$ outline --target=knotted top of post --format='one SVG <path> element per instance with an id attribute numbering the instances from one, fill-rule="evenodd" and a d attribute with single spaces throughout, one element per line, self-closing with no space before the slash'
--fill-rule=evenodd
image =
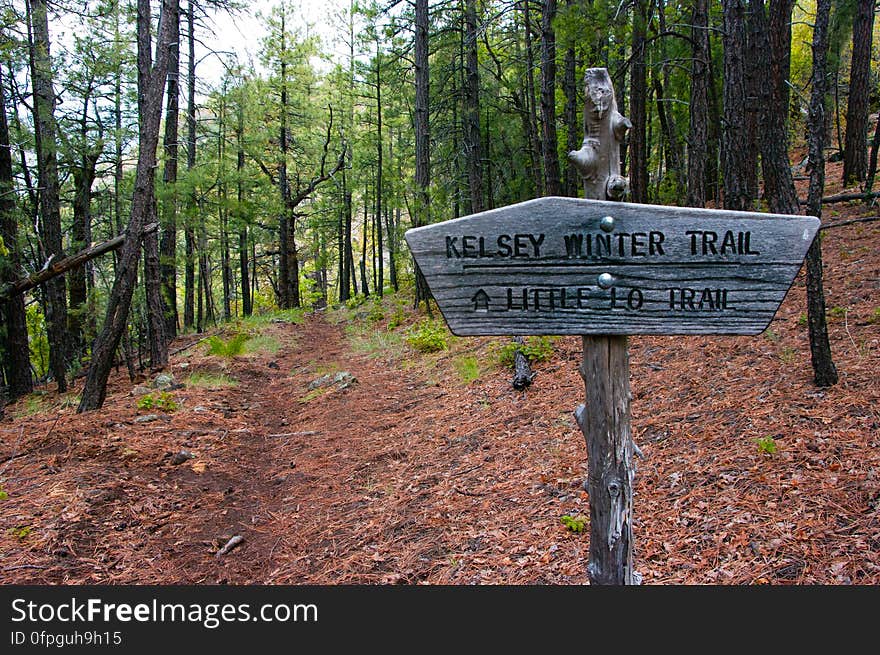
<path id="1" fill-rule="evenodd" d="M 626 131 L 632 127 L 631 121 L 618 112 L 613 85 L 606 68 L 591 68 L 586 70 L 584 78 L 585 88 L 584 139 L 580 150 L 569 152 L 569 158 L 584 179 L 585 199 L 608 200 L 622 200 L 628 189 L 628 180 L 620 175 L 620 145 L 625 137 Z"/>

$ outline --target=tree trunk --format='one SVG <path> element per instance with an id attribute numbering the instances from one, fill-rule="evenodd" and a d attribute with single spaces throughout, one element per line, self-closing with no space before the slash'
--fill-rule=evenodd
<path id="1" fill-rule="evenodd" d="M 553 25 L 557 12 L 557 0 L 544 0 L 541 27 L 541 110 L 543 130 L 542 146 L 544 169 L 544 190 L 546 195 L 555 196 L 561 195 L 561 174 L 558 155 L 558 144 L 556 124 L 556 98 L 555 100 L 557 67 L 556 60 L 556 39 Z"/>
<path id="2" fill-rule="evenodd" d="M 853 24 L 853 43 L 849 89 L 846 116 L 846 127 L 843 158 L 843 183 L 845 187 L 865 180 L 867 169 L 867 142 L 871 65 L 871 58 L 875 0 L 857 0 L 857 10 Z"/>
<path id="3" fill-rule="evenodd" d="M 122 188 L 124 177 L 123 146 L 122 91 L 123 62 L 119 57 L 114 68 L 114 120 L 115 124 L 114 143 L 114 192 L 113 209 L 115 236 L 125 239 L 122 214 Z M 123 355 L 126 364 L 129 380 L 133 382 L 136 376 L 132 346 L 129 331 L 126 326 L 121 337 Z M 122 3 L 116 2 L 114 6 L 114 47 L 123 48 L 120 30 L 123 8 Z M 117 252 L 114 261 L 114 274 L 118 275 L 120 269 L 119 256 Z"/>
<path id="4" fill-rule="evenodd" d="M 630 134 L 629 163 L 628 168 L 632 201 L 638 203 L 646 203 L 648 199 L 648 148 L 646 131 L 647 127 L 647 95 L 646 52 L 647 48 L 646 33 L 649 11 L 647 2 L 641 0 L 635 3 L 633 12 L 631 74 L 630 81 L 630 119 L 633 127 Z"/>
<path id="5" fill-rule="evenodd" d="M 223 291 L 223 316 L 225 321 L 231 320 L 232 271 L 230 259 L 229 228 L 229 204 L 224 161 L 226 155 L 227 125 L 226 99 L 228 95 L 225 88 L 221 94 L 219 111 L 217 119 L 218 123 L 218 166 L 217 181 L 218 211 L 220 223 L 220 237 L 221 275 Z"/>
<path id="6" fill-rule="evenodd" d="M 429 52 L 428 48 L 429 26 L 428 0 L 415 0 L 415 30 L 414 53 L 415 81 L 415 147 L 416 151 L 415 172 L 415 182 L 417 193 L 414 220 L 414 227 L 430 224 L 430 202 L 429 198 L 430 172 L 429 86 Z M 430 291 L 426 281 L 417 263 L 413 260 L 416 282 L 415 306 L 424 301 L 430 313 Z"/>
<path id="7" fill-rule="evenodd" d="M 746 41 L 745 0 L 731 0 L 723 4 L 724 20 L 723 93 L 724 121 L 722 127 L 722 174 L 724 189 L 724 208 L 731 210 L 751 210 L 753 199 L 749 183 L 751 161 L 747 129 L 747 107 L 744 52 Z"/>
<path id="8" fill-rule="evenodd" d="M 566 51 L 564 63 L 564 77 L 563 88 L 566 99 L 564 117 L 567 135 L 566 142 L 566 151 L 569 152 L 578 149 L 577 112 L 576 66 L 575 50 L 571 48 Z M 577 171 L 571 163 L 566 160 L 563 185 L 563 194 L 571 197 L 580 197 Z"/>
<path id="9" fill-rule="evenodd" d="M 685 150 L 676 123 L 672 100 L 665 95 L 671 92 L 670 68 L 665 39 L 659 38 L 659 56 L 662 62 L 661 67 L 661 76 L 654 75 L 655 100 L 665 148 L 666 175 L 671 177 L 675 204 L 682 204 L 686 196 Z M 658 0 L 658 19 L 659 31 L 661 35 L 667 33 L 665 4 L 663 0 Z"/>
<path id="10" fill-rule="evenodd" d="M 709 32 L 709 51 L 710 55 L 708 60 L 709 94 L 709 135 L 706 180 L 707 199 L 712 199 L 717 207 L 723 206 L 721 176 L 720 172 L 722 144 L 722 123 L 718 92 L 715 82 L 715 64 L 711 55 L 713 35 L 710 27 Z"/>
<path id="11" fill-rule="evenodd" d="M 376 49 L 376 99 L 377 121 L 377 162 L 376 185 L 375 222 L 376 245 L 378 250 L 378 281 L 374 285 L 377 295 L 382 298 L 384 289 L 384 259 L 383 250 L 382 227 L 383 195 L 385 191 L 383 184 L 384 149 L 383 134 L 382 89 L 381 67 L 382 61 L 379 45 L 377 40 Z"/>
<path id="12" fill-rule="evenodd" d="M 174 36 L 169 55 L 167 90 L 167 102 L 165 114 L 164 148 L 165 158 L 163 176 L 163 183 L 166 193 L 162 208 L 162 230 L 159 247 L 160 261 L 160 270 L 165 337 L 169 342 L 177 336 L 179 316 L 177 306 L 177 261 L 176 257 L 178 203 L 176 189 L 178 174 L 179 105 L 180 47 L 180 14 L 179 9 L 169 17 L 171 24 L 171 31 Z"/>
<path id="13" fill-rule="evenodd" d="M 204 213 L 199 211 L 197 241 L 200 295 L 200 301 L 204 300 L 204 313 L 201 312 L 197 323 L 199 332 L 203 331 L 208 324 L 212 325 L 216 323 L 216 318 L 211 269 L 209 258 L 209 254 L 207 228 Z"/>
<path id="14" fill-rule="evenodd" d="M 693 207 L 704 207 L 707 200 L 707 191 L 706 187 L 708 162 L 709 126 L 710 63 L 711 55 L 709 36 L 708 0 L 695 0 L 693 6 L 691 35 L 692 41 L 691 97 L 689 108 L 688 166 L 687 175 L 687 205 Z"/>
<path id="15" fill-rule="evenodd" d="M 162 295 L 159 248 L 158 238 L 154 231 L 143 235 L 144 270 L 144 280 L 147 311 L 147 320 L 150 360 L 150 366 L 155 372 L 168 365 L 168 341 L 165 334 L 164 306 L 162 300 Z M 144 221 L 152 223 L 156 217 L 156 201 L 154 193 L 148 201 L 150 209 Z"/>
<path id="16" fill-rule="evenodd" d="M 346 171 L 343 171 L 341 193 L 343 201 L 339 219 L 338 247 L 339 251 L 339 300 L 342 304 L 351 298 L 351 269 L 349 264 L 351 248 L 351 199 L 348 191 Z"/>
<path id="17" fill-rule="evenodd" d="M 787 134 L 790 110 L 790 87 L 791 43 L 792 33 L 791 22 L 794 0 L 770 0 L 769 11 L 770 66 L 772 87 L 775 91 L 773 95 L 774 111 L 783 117 L 783 121 Z"/>
<path id="18" fill-rule="evenodd" d="M 242 312 L 243 316 L 248 317 L 252 315 L 253 311 L 253 302 L 250 290 L 248 250 L 248 231 L 246 226 L 239 231 L 239 267 L 241 287 L 242 305 Z"/>
<path id="19" fill-rule="evenodd" d="M 758 98 L 762 95 L 769 69 L 760 70 L 757 61 L 765 56 L 758 52 L 757 22 L 754 16 L 756 3 L 752 0 L 747 0 L 743 3 L 746 7 L 746 38 L 743 49 L 745 102 L 745 127 L 746 149 L 743 155 L 747 161 L 744 170 L 746 188 L 752 202 L 756 203 L 760 196 L 759 167 L 759 125 L 761 112 L 764 108 L 760 106 Z M 760 3 L 763 10 L 763 0 Z"/>
<path id="20" fill-rule="evenodd" d="M 397 273 L 397 255 L 398 247 L 397 226 L 400 222 L 395 222 L 394 213 L 387 202 L 385 208 L 386 235 L 387 239 L 389 259 L 389 281 L 396 293 L 399 289 Z M 392 131 L 389 140 L 389 160 L 394 163 L 394 132 Z M 393 197 L 396 205 L 399 203 L 399 199 L 395 190 Z M 400 171 L 400 165 L 398 160 L 398 179 L 402 179 L 402 175 Z M 396 210 L 399 216 L 399 209 Z"/>
<path id="21" fill-rule="evenodd" d="M 365 298 L 370 295 L 366 270 L 368 233 L 369 217 L 369 188 L 364 191 L 364 215 L 362 227 L 362 247 L 360 263 L 361 285 L 361 292 Z"/>
<path id="22" fill-rule="evenodd" d="M 33 107 L 36 148 L 41 191 L 39 195 L 40 217 L 40 238 L 44 258 L 63 258 L 60 206 L 60 188 L 57 160 L 57 126 L 55 118 L 56 97 L 54 90 L 46 0 L 28 0 L 32 34 L 31 55 L 31 70 L 33 90 Z M 67 391 L 66 371 L 68 360 L 68 322 L 65 278 L 58 276 L 47 285 L 45 293 L 45 311 L 50 354 L 49 366 L 60 393 Z"/>
<path id="23" fill-rule="evenodd" d="M 9 397 L 14 400 L 31 392 L 34 388 L 31 373 L 25 305 L 23 295 L 17 294 L 4 299 L 0 297 L 0 359 Z M 0 285 L 10 284 L 20 273 L 20 256 L 18 241 L 13 172 L 2 68 L 0 66 L 0 237 L 8 254 L 4 257 L 0 254 Z"/>
<path id="24" fill-rule="evenodd" d="M 538 195 L 545 195 L 541 162 L 543 157 L 538 135 L 539 134 L 535 93 L 534 68 L 534 58 L 532 37 L 531 6 L 530 0 L 521 0 L 523 5 L 525 49 L 525 88 L 523 93 L 525 104 L 530 155 L 533 163 L 532 170 L 534 177 L 534 184 Z"/>
<path id="25" fill-rule="evenodd" d="M 71 246 L 77 250 L 88 247 L 92 242 L 91 225 L 91 191 L 96 175 L 96 167 L 103 148 L 99 143 L 81 156 L 78 165 L 73 167 L 72 175 L 74 179 L 73 221 L 71 239 Z M 88 305 L 88 290 L 90 286 L 89 270 L 86 265 L 73 270 L 69 277 L 69 294 L 70 302 L 69 325 L 71 356 L 81 357 L 86 354 L 86 350 L 90 341 L 86 327 L 89 323 L 90 313 Z M 86 144 L 86 124 L 85 117 L 82 126 L 83 143 Z"/>
<path id="26" fill-rule="evenodd" d="M 577 66 L 577 58 L 574 46 L 566 48 L 563 67 L 563 91 L 565 96 L 564 121 L 567 135 L 566 142 L 566 152 L 576 151 L 579 146 L 578 107 L 578 94 L 576 74 Z M 576 168 L 567 158 L 564 172 L 563 189 L 564 196 L 579 197 L 580 193 L 579 186 L 579 178 Z M 575 0 L 567 0 L 567 4 L 570 8 Z"/>
<path id="27" fill-rule="evenodd" d="M 94 343 L 90 364 L 77 413 L 101 408 L 106 395 L 106 386 L 115 352 L 127 323 L 131 299 L 135 287 L 144 221 L 150 210 L 149 204 L 153 196 L 153 174 L 156 164 L 156 154 L 170 46 L 173 38 L 168 15 L 176 9 L 178 0 L 164 0 L 160 17 L 155 62 L 151 67 L 150 8 L 149 0 L 138 0 L 137 10 L 138 78 L 140 112 L 138 161 L 130 217 L 119 263 L 119 268 L 108 302 L 104 327 Z"/>
<path id="28" fill-rule="evenodd" d="M 808 214 L 821 218 L 825 171 L 824 150 L 826 127 L 825 97 L 826 93 L 826 63 L 828 44 L 828 28 L 831 0 L 818 0 L 812 45 L 813 63 L 811 99 L 808 120 L 808 136 L 810 175 L 807 209 Z M 811 355 L 815 384 L 822 387 L 834 385 L 838 380 L 838 374 L 831 355 L 826 319 L 826 310 L 823 283 L 823 269 L 820 231 L 816 236 L 806 256 L 806 274 L 807 308 Z"/>
<path id="29" fill-rule="evenodd" d="M 345 251 L 347 275 L 348 293 L 348 299 L 358 294 L 357 275 L 353 253 L 353 192 L 349 188 L 346 194 L 344 203 L 346 216 L 345 217 L 346 223 L 345 228 L 346 232 L 345 239 Z"/>
<path id="30" fill-rule="evenodd" d="M 870 153 L 868 168 L 866 176 L 865 189 L 865 194 L 871 194 L 877 170 L 878 160 L 878 150 L 880 150 L 880 115 L 875 125 L 875 130 L 872 142 Z M 869 202 L 868 197 L 865 202 Z"/>
<path id="31" fill-rule="evenodd" d="M 483 156 L 480 123 L 480 84 L 478 60 L 476 0 L 465 0 L 465 27 L 464 40 L 466 53 L 463 116 L 464 130 L 464 143 L 471 211 L 475 213 L 484 211 L 482 169 Z"/>
<path id="32" fill-rule="evenodd" d="M 194 34 L 195 24 L 194 18 L 195 4 L 194 0 L 190 0 L 187 8 L 188 34 L 187 109 L 187 171 L 192 172 L 196 164 L 196 115 L 195 86 L 196 77 L 195 38 Z M 198 209 L 195 196 L 192 192 L 188 199 L 188 205 L 185 217 L 184 235 L 185 239 L 185 267 L 184 274 L 185 278 L 184 301 L 184 329 L 192 329 L 195 324 L 195 296 L 197 291 L 195 283 L 195 234 L 193 222 Z"/>
<path id="33" fill-rule="evenodd" d="M 290 253 L 290 223 L 293 218 L 290 214 L 289 208 L 291 204 L 291 191 L 287 168 L 287 161 L 289 148 L 287 119 L 288 103 L 287 80 L 286 41 L 286 11 L 285 6 L 282 2 L 281 9 L 280 42 L 280 78 L 281 90 L 280 97 L 281 105 L 280 110 L 278 182 L 281 199 L 281 214 L 279 218 L 279 260 L 278 287 L 279 291 L 278 304 L 283 310 L 293 307 L 292 300 Z"/>
<path id="34" fill-rule="evenodd" d="M 757 104 L 759 120 L 758 140 L 764 179 L 764 195 L 772 212 L 782 214 L 800 214 L 800 207 L 792 176 L 789 158 L 785 116 L 778 111 L 780 91 L 772 87 L 772 77 L 770 82 L 757 85 Z M 769 27 L 763 0 L 750 0 L 751 19 L 753 23 L 752 33 L 755 40 L 751 52 L 756 70 L 771 70 Z"/>
<path id="35" fill-rule="evenodd" d="M 253 315 L 253 303 L 250 291 L 248 249 L 248 227 L 242 214 L 238 215 L 239 223 L 239 258 L 242 302 L 242 312 L 245 317 Z M 243 178 L 242 178 L 245 165 L 245 153 L 243 147 L 244 123 L 244 112 L 243 101 L 239 101 L 237 116 L 237 211 L 241 214 L 244 200 Z"/>

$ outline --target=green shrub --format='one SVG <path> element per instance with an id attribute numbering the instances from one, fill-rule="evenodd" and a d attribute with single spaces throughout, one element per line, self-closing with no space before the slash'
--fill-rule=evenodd
<path id="1" fill-rule="evenodd" d="M 554 353 L 554 340 L 552 337 L 540 336 L 535 337 L 528 337 L 524 339 L 524 344 L 520 345 L 513 341 L 503 344 L 498 351 L 498 360 L 500 365 L 509 368 L 513 368 L 517 350 L 520 350 L 530 363 L 542 362 L 551 359 Z"/>
<path id="2" fill-rule="evenodd" d="M 383 320 L 385 316 L 383 307 L 380 300 L 377 297 L 372 303 L 367 315 L 367 319 L 372 322 L 377 322 Z"/>
<path id="3" fill-rule="evenodd" d="M 217 335 L 210 336 L 207 341 L 208 347 L 208 354 L 218 356 L 229 358 L 242 354 L 245 349 L 245 342 L 251 337 L 247 334 L 243 333 L 238 333 L 226 342 Z"/>
<path id="4" fill-rule="evenodd" d="M 367 298 L 364 294 L 358 293 L 353 297 L 347 300 L 345 304 L 348 309 L 354 309 L 361 306 L 366 302 Z"/>
<path id="5" fill-rule="evenodd" d="M 388 323 L 388 329 L 392 330 L 396 328 L 405 323 L 406 317 L 402 304 L 397 303 L 395 308 Z"/>
<path id="6" fill-rule="evenodd" d="M 868 320 L 871 323 L 876 323 L 874 324 L 880 323 L 880 307 L 876 307 L 873 311 Z"/>
<path id="7" fill-rule="evenodd" d="M 777 452 L 777 446 L 775 440 L 772 436 L 767 436 L 756 439 L 757 444 L 760 452 L 772 455 Z"/>
<path id="8" fill-rule="evenodd" d="M 179 409 L 179 404 L 174 399 L 173 395 L 167 392 L 162 392 L 157 395 L 148 394 L 140 398 L 137 404 L 138 409 L 145 410 L 151 410 L 155 409 L 170 413 Z"/>
<path id="9" fill-rule="evenodd" d="M 566 528 L 575 533 L 580 533 L 584 531 L 587 523 L 587 519 L 580 515 L 575 516 L 563 515 L 560 520 Z"/>
<path id="10" fill-rule="evenodd" d="M 829 318 L 834 319 L 838 319 L 845 318 L 847 313 L 847 309 L 843 307 L 836 306 L 829 309 L 827 313 Z"/>
<path id="11" fill-rule="evenodd" d="M 17 526 L 9 529 L 9 533 L 20 541 L 24 541 L 30 536 L 34 529 L 30 526 Z"/>
<path id="12" fill-rule="evenodd" d="M 406 338 L 407 343 L 416 350 L 420 352 L 426 353 L 442 351 L 448 349 L 447 338 L 447 331 L 445 325 L 442 321 L 426 319 L 415 325 L 410 329 Z"/>

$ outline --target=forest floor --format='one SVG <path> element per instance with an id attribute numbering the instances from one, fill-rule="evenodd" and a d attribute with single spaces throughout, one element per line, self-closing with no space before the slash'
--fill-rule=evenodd
<path id="1" fill-rule="evenodd" d="M 201 335 L 180 337 L 168 370 L 183 387 L 147 394 L 121 370 L 113 375 L 104 409 L 77 416 L 74 393 L 60 397 L 48 388 L 9 407 L 0 432 L 0 582 L 7 584 L 586 584 L 590 532 L 569 530 L 560 517 L 588 518 L 586 447 L 571 413 L 583 398 L 578 337 L 555 338 L 552 358 L 534 365 L 538 377 L 525 392 L 512 389 L 511 372 L 496 362 L 502 338 L 449 338 L 448 350 L 419 354 L 404 339 L 409 325 L 420 319 L 403 300 L 388 297 L 381 313 L 366 306 L 294 316 L 288 313 L 223 327 L 223 337 L 248 332 L 247 351 L 235 357 L 211 356 Z M 767 332 L 757 337 L 631 337 L 633 438 L 645 456 L 637 459 L 634 499 L 634 562 L 645 584 L 880 584 L 880 222 L 833 227 L 824 232 L 825 282 L 832 350 L 841 381 L 827 390 L 813 386 L 802 270 Z M 877 212 L 855 203 L 826 206 L 827 225 Z M 244 540 L 223 555 L 220 550 L 235 534 Z"/>

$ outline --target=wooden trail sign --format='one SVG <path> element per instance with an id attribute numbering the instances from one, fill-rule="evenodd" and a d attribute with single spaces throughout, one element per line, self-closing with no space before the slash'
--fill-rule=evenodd
<path id="1" fill-rule="evenodd" d="M 820 225 L 815 217 L 660 206 L 558 197 L 546 197 L 407 231 L 405 238 L 451 331 L 458 335 L 596 334 L 615 335 L 650 334 L 758 334 L 768 326 L 788 290 Z"/>
<path id="2" fill-rule="evenodd" d="M 639 584 L 632 557 L 633 446 L 631 428 L 628 334 L 758 334 L 767 327 L 785 296 L 819 228 L 818 218 L 619 203 L 629 184 L 620 174 L 620 146 L 631 122 L 618 113 L 610 77 L 603 67 L 585 71 L 584 139 L 581 149 L 568 154 L 583 179 L 585 200 L 551 196 L 408 231 L 404 236 L 452 332 L 462 335 L 581 334 L 584 354 L 579 370 L 585 385 L 585 401 L 574 413 L 587 445 L 590 516 L 590 549 L 588 571 L 591 584 Z"/>

